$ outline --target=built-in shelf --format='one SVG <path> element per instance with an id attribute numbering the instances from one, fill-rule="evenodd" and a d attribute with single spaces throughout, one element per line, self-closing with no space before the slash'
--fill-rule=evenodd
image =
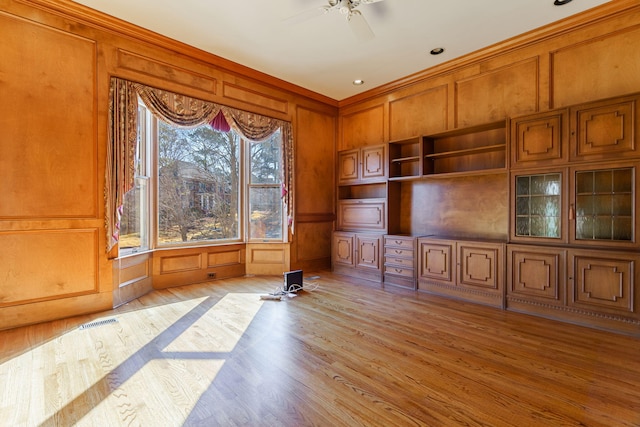
<path id="1" fill-rule="evenodd" d="M 454 174 L 476 172 L 486 173 L 490 171 L 506 170 L 506 121 L 500 121 L 484 125 L 462 129 L 424 137 L 422 146 L 424 159 L 423 168 L 423 175 Z"/>
<path id="2" fill-rule="evenodd" d="M 422 137 L 415 137 L 405 140 L 395 141 L 389 142 L 389 181 L 397 180 L 419 178 L 422 174 L 422 166 L 423 160 L 422 156 L 423 150 L 423 141 Z"/>
<path id="3" fill-rule="evenodd" d="M 505 148 L 505 144 L 497 144 L 493 145 L 480 147 L 461 150 L 450 151 L 431 154 L 425 155 L 425 158 L 438 158 L 453 157 L 457 156 L 477 154 L 497 151 L 504 152 Z"/>

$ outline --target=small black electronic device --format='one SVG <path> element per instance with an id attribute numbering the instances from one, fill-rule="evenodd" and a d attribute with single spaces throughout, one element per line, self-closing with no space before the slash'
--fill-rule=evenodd
<path id="1" fill-rule="evenodd" d="M 284 272 L 284 292 L 297 292 L 298 290 L 302 290 L 303 286 L 303 270 L 293 270 L 295 271 Z"/>

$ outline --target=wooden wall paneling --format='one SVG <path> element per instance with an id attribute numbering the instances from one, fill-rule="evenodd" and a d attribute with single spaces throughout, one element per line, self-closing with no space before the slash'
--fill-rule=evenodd
<path id="1" fill-rule="evenodd" d="M 455 84 L 456 111 L 455 122 L 455 127 L 464 127 L 492 122 L 504 119 L 511 116 L 529 113 L 538 111 L 538 88 L 539 62 L 537 57 L 522 60 L 501 68 L 490 70 L 469 78 L 457 80 Z"/>
<path id="2" fill-rule="evenodd" d="M 403 215 L 401 222 L 401 230 L 411 230 L 413 234 L 422 235 L 430 234 L 441 235 L 454 235 L 460 237 L 475 237 L 489 239 L 506 240 L 508 235 L 509 204 L 508 206 L 508 179 L 506 173 L 488 174 L 490 175 L 431 179 L 427 181 L 415 181 L 401 187 L 401 204 L 411 214 Z"/>
<path id="3" fill-rule="evenodd" d="M 113 276 L 114 280 L 113 299 L 113 307 L 117 307 L 143 295 L 153 290 L 152 277 L 152 253 L 146 252 L 117 259 L 113 261 Z"/>
<path id="4" fill-rule="evenodd" d="M 306 220 L 297 222 L 294 236 L 295 242 L 295 255 L 292 259 L 292 269 L 301 269 L 305 270 L 314 269 L 326 269 L 330 268 L 333 224 L 333 215 L 323 219 L 319 219 L 307 222 Z"/>
<path id="5" fill-rule="evenodd" d="M 385 140 L 385 116 L 384 118 L 385 109 L 384 104 L 382 104 L 341 116 L 341 138 L 338 150 L 343 150 L 365 146 L 382 144 Z"/>
<path id="6" fill-rule="evenodd" d="M 578 104 L 592 100 L 608 98 L 635 92 L 640 92 L 640 56 L 633 53 L 640 51 L 640 26 L 636 25 L 616 31 L 616 28 L 607 23 L 607 33 L 586 40 L 577 38 L 577 42 L 556 50 L 552 52 L 552 108 Z M 637 19 L 640 20 L 639 13 Z"/>
<path id="7" fill-rule="evenodd" d="M 0 25 L 3 29 L 3 41 L 0 45 L 0 92 L 0 127 L 3 131 L 0 146 L 0 192 L 4 200 L 0 205 L 0 218 L 96 218 L 99 211 L 98 202 L 102 200 L 102 192 L 97 192 L 98 173 L 96 114 L 96 43 L 91 40 L 0 13 Z"/>
<path id="8" fill-rule="evenodd" d="M 296 213 L 301 215 L 314 214 L 330 214 L 334 212 L 335 200 L 335 191 L 334 178 L 336 174 L 335 166 L 336 130 L 336 120 L 334 116 L 306 108 L 298 108 L 296 114 L 295 138 L 296 196 Z"/>
<path id="9" fill-rule="evenodd" d="M 336 150 L 337 122 L 335 115 L 309 108 L 298 106 L 295 119 L 296 191 L 296 220 L 295 233 L 291 236 L 293 243 L 292 268 L 329 268 L 331 256 L 331 233 L 335 216 L 336 188 L 334 178 L 336 174 L 335 156 Z"/>
<path id="10" fill-rule="evenodd" d="M 121 69 L 133 71 L 155 79 L 158 78 L 191 88 L 208 96 L 216 95 L 217 91 L 217 78 L 209 76 L 183 68 L 174 64 L 169 63 L 120 48 L 116 48 L 117 56 L 117 67 Z"/>
<path id="11" fill-rule="evenodd" d="M 0 232 L 0 299 L 0 307 L 25 304 L 41 301 L 64 298 L 100 292 L 97 255 L 98 233 L 102 229 L 78 229 L 76 230 L 41 230 L 10 232 Z"/>
<path id="12" fill-rule="evenodd" d="M 401 98 L 394 99 L 389 102 L 389 140 L 394 141 L 427 134 L 438 133 L 447 129 L 448 121 L 448 85 L 442 85 L 420 92 L 411 94 Z"/>
<path id="13" fill-rule="evenodd" d="M 216 279 L 240 276 L 244 274 L 246 258 L 244 243 L 218 246 L 204 246 L 184 248 L 175 248 L 154 251 L 152 256 L 153 288 L 159 289 L 193 283 L 198 283 Z"/>
<path id="14" fill-rule="evenodd" d="M 260 275 L 281 275 L 286 271 L 290 271 L 290 244 L 268 243 L 247 243 L 246 248 L 247 253 L 246 264 L 246 273 Z"/>
<path id="15" fill-rule="evenodd" d="M 222 95 L 225 99 L 229 99 L 243 102 L 243 103 L 256 106 L 270 110 L 278 114 L 283 114 L 285 115 L 289 113 L 289 104 L 287 100 L 271 95 L 267 95 L 263 92 L 249 89 L 240 85 L 234 84 L 227 82 L 222 82 Z"/>

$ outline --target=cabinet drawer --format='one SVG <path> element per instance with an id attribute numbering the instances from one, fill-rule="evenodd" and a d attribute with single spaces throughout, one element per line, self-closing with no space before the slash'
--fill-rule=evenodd
<path id="1" fill-rule="evenodd" d="M 385 247 L 384 249 L 384 253 L 385 257 L 394 257 L 409 258 L 413 259 L 414 255 L 414 251 L 413 248 L 402 249 L 398 248 L 389 247 Z"/>
<path id="2" fill-rule="evenodd" d="M 385 264 L 408 268 L 414 268 L 414 262 L 413 258 L 400 258 L 392 256 L 385 256 Z"/>
<path id="3" fill-rule="evenodd" d="M 384 273 L 413 278 L 414 276 L 414 271 L 416 271 L 412 268 L 405 268 L 388 265 L 385 264 L 384 269 Z"/>
<path id="4" fill-rule="evenodd" d="M 384 247 L 390 247 L 401 248 L 413 250 L 414 239 L 412 237 L 398 236 L 385 236 L 384 241 Z"/>

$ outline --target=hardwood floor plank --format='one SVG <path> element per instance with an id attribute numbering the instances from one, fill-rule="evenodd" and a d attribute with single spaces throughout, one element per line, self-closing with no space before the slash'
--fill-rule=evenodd
<path id="1" fill-rule="evenodd" d="M 389 289 L 322 271 L 319 279 L 305 285 L 306 290 L 319 283 L 315 292 L 305 291 L 283 301 L 261 301 L 258 294 L 273 291 L 283 280 L 278 277 L 245 277 L 155 291 L 115 310 L 0 332 L 0 416 L 10 426 L 122 426 L 145 425 L 184 426 L 535 426 L 640 426 L 640 339 L 399 289 Z M 79 325 L 102 320 L 113 322 L 81 330 Z"/>

